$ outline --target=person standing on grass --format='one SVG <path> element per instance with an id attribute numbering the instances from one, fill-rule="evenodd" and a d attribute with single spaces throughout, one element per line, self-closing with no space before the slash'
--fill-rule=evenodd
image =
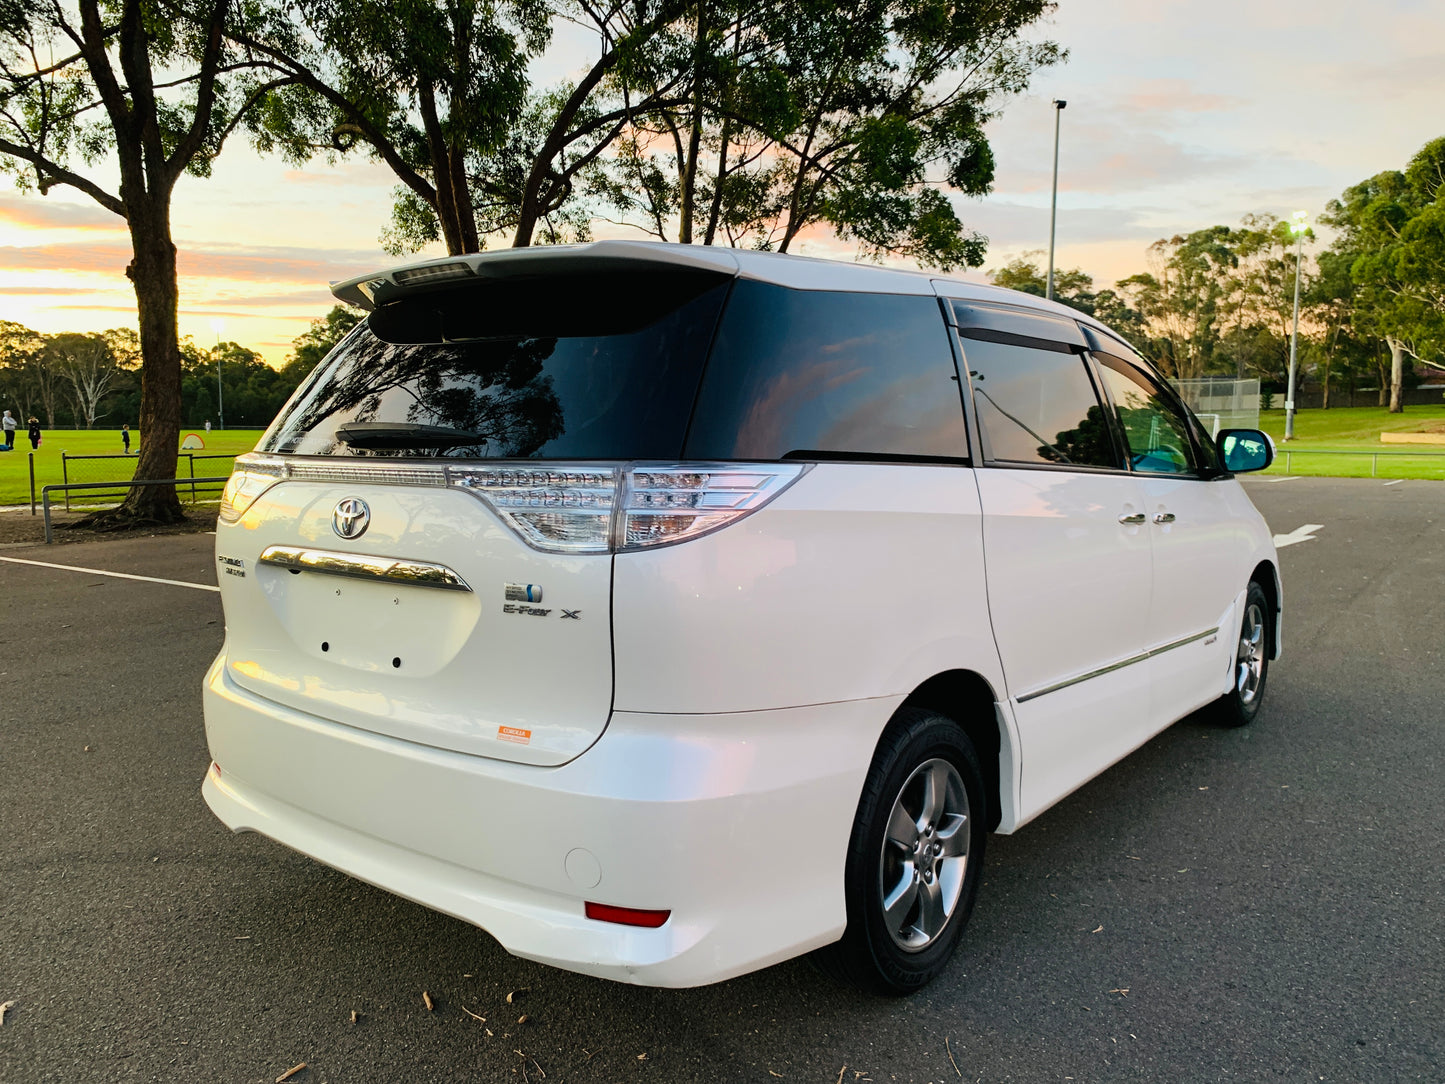
<path id="1" fill-rule="evenodd" d="M 3 411 L 3 418 L 0 418 L 0 428 L 3 428 L 4 442 L 4 450 L 13 450 L 16 430 L 19 426 L 16 420 L 9 409 Z"/>
<path id="2" fill-rule="evenodd" d="M 124 453 L 129 455 L 130 449 L 130 433 L 128 424 L 122 424 L 121 435 L 123 445 Z"/>
<path id="3" fill-rule="evenodd" d="M 37 450 L 41 442 L 41 431 L 39 421 L 37 417 L 33 416 L 28 419 L 28 437 L 32 445 L 32 450 Z"/>

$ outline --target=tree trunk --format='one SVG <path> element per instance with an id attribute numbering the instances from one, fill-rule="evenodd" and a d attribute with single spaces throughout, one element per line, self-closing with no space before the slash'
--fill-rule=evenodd
<path id="1" fill-rule="evenodd" d="M 128 201 L 129 222 L 134 254 L 125 274 L 132 280 L 137 300 L 139 331 L 142 353 L 139 427 L 141 438 L 135 475 L 139 479 L 175 478 L 180 427 L 181 369 L 177 322 L 178 294 L 176 256 L 169 223 L 169 192 L 153 197 Z M 121 518 L 169 523 L 185 519 L 174 486 L 157 485 L 133 488 L 116 514 Z"/>
<path id="2" fill-rule="evenodd" d="M 706 6 L 699 2 L 696 12 L 695 42 L 693 76 L 694 84 L 693 106 L 688 146 L 684 163 L 679 200 L 680 221 L 679 228 L 679 243 L 693 244 L 695 191 L 702 129 L 702 58 L 705 39 L 704 12 Z"/>
<path id="3" fill-rule="evenodd" d="M 1322 409 L 1328 410 L 1330 405 L 1330 367 L 1328 361 L 1323 369 L 1322 386 Z"/>
<path id="4" fill-rule="evenodd" d="M 449 151 L 443 136 L 434 98 L 434 87 L 424 79 L 419 86 L 419 101 L 431 164 L 436 196 L 435 209 L 448 255 L 457 255 L 464 251 L 457 211 L 457 201 L 453 186 L 453 173 Z"/>
<path id="5" fill-rule="evenodd" d="M 1386 338 L 1391 354 L 1391 367 L 1389 413 L 1403 413 L 1403 387 L 1404 345 L 1402 341 L 1393 337 Z"/>
<path id="6" fill-rule="evenodd" d="M 709 246 L 713 244 L 720 216 L 723 193 L 723 187 L 727 174 L 727 156 L 730 137 L 731 116 L 724 118 L 721 132 L 718 169 L 714 179 L 713 194 L 703 244 Z"/>

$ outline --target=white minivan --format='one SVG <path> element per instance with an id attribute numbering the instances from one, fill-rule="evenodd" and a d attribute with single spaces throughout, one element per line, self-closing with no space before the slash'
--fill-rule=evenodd
<path id="1" fill-rule="evenodd" d="M 596 976 L 664 987 L 711 983 L 816 949 L 825 968 L 868 989 L 914 991 L 945 968 L 977 894 L 987 833 L 1010 833 L 1180 718 L 1210 704 L 1232 726 L 1255 717 L 1280 640 L 1281 586 L 1270 532 L 1233 475 L 1269 465 L 1273 446 L 1253 429 L 1208 434 L 1149 364 L 1094 319 L 1024 294 L 922 274 L 720 248 L 609 241 L 433 260 L 339 284 L 335 295 L 369 313 L 299 389 L 227 484 L 216 535 L 226 641 L 205 679 L 209 807 L 234 831 L 255 831 L 361 879 L 484 928 L 513 954 Z"/>

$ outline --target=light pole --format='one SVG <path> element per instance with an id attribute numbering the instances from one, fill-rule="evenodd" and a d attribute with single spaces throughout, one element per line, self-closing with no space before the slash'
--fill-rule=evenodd
<path id="1" fill-rule="evenodd" d="M 1056 99 L 1052 103 L 1055 108 L 1055 131 L 1053 167 L 1048 265 L 1046 288 L 1046 298 L 1052 300 L 1054 295 L 1055 236 L 1058 181 L 1058 168 L 1060 125 L 1061 113 L 1067 104 L 1066 100 Z"/>
<path id="2" fill-rule="evenodd" d="M 1308 229 L 1308 211 L 1296 211 L 1288 226 L 1297 239 L 1296 275 L 1294 284 L 1293 321 L 1290 343 L 1288 386 L 1285 407 L 1285 441 L 1293 440 L 1294 435 L 1294 425 L 1297 364 L 1297 342 L 1299 323 L 1299 304 L 1303 238 Z"/>
<path id="3" fill-rule="evenodd" d="M 223 390 L 221 368 L 221 357 L 220 353 L 221 337 L 224 326 L 224 320 L 216 319 L 211 322 L 211 326 L 216 335 L 216 360 L 218 391 L 218 429 L 224 429 Z"/>

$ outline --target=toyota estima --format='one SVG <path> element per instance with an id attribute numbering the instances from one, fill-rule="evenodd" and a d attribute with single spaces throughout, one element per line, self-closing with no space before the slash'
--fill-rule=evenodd
<path id="1" fill-rule="evenodd" d="M 815 949 L 831 971 L 874 990 L 909 992 L 939 974 L 959 940 L 978 889 L 987 832 L 1010 833 L 1181 717 L 1209 704 L 1236 726 L 1255 717 L 1280 640 L 1281 590 L 1272 538 L 1233 473 L 1268 466 L 1273 447 L 1258 431 L 1207 432 L 1145 361 L 1095 320 L 1023 294 L 920 274 L 716 248 L 605 242 L 430 261 L 337 285 L 335 295 L 370 312 L 304 383 L 228 482 L 216 537 L 227 641 L 205 680 L 209 806 L 233 830 L 258 832 L 373 884 L 485 928 L 511 953 L 580 972 L 659 987 L 707 984 Z"/>

